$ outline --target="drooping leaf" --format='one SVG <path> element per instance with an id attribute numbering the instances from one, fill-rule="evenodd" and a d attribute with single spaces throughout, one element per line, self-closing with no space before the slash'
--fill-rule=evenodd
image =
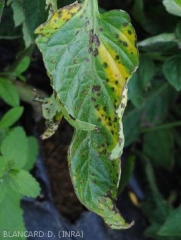
<path id="1" fill-rule="evenodd" d="M 51 83 L 55 93 L 59 99 L 61 105 L 65 107 L 68 114 L 74 119 L 98 126 L 96 130 L 85 131 L 81 130 L 79 125 L 75 124 L 75 133 L 69 151 L 69 165 L 70 173 L 76 194 L 81 202 L 89 209 L 95 212 L 104 218 L 105 222 L 113 228 L 127 228 L 131 225 L 126 223 L 117 210 L 114 203 L 117 193 L 117 185 L 119 180 L 120 170 L 119 168 L 120 162 L 119 158 L 122 152 L 124 142 L 122 130 L 122 115 L 126 104 L 127 96 L 127 82 L 138 63 L 138 54 L 135 44 L 135 34 L 128 16 L 125 12 L 120 10 L 107 12 L 101 15 L 98 11 L 97 1 L 93 0 L 87 0 L 82 4 L 76 3 L 63 8 L 57 11 L 50 20 L 36 29 L 36 34 L 40 34 L 36 41 L 43 55 L 44 62 L 51 79 Z"/>
<path id="2" fill-rule="evenodd" d="M 9 183 L 11 188 L 15 191 L 19 193 L 28 197 L 37 197 L 40 192 L 40 188 L 39 184 L 33 177 L 30 173 L 24 170 L 20 170 L 16 171 L 17 170 L 13 170 L 9 172 Z"/>
<path id="3" fill-rule="evenodd" d="M 169 57 L 164 63 L 163 68 L 163 72 L 166 78 L 171 85 L 178 91 L 180 91 L 181 89 L 181 67 L 180 69 L 181 63 L 181 56 L 179 55 L 174 55 L 176 56 Z"/>
<path id="4" fill-rule="evenodd" d="M 15 88 L 9 81 L 3 78 L 0 78 L 0 96 L 5 102 L 11 106 L 15 107 L 19 105 L 19 96 L 16 89 Z"/>
<path id="5" fill-rule="evenodd" d="M 23 107 L 15 107 L 11 109 L 7 112 L 7 113 L 3 115 L 2 119 L 0 121 L 0 129 L 8 128 L 12 126 L 21 116 L 23 112 Z"/>
<path id="6" fill-rule="evenodd" d="M 24 166 L 27 161 L 28 155 L 28 145 L 27 138 L 23 129 L 24 128 L 18 127 L 16 127 L 9 133 L 3 141 L 1 145 L 1 152 L 4 157 L 6 157 L 11 164 L 11 168 L 16 169 L 20 169 Z"/>

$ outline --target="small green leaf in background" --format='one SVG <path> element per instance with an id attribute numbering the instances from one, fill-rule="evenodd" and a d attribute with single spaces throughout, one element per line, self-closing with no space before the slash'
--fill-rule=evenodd
<path id="1" fill-rule="evenodd" d="M 181 237 L 181 206 L 179 206 L 170 213 L 166 219 L 165 223 L 163 225 L 160 230 L 159 229 L 158 235 L 163 236 L 177 236 Z"/>
<path id="2" fill-rule="evenodd" d="M 180 42 L 181 38 L 181 21 L 179 21 L 176 27 L 175 32 L 176 37 L 179 39 Z"/>
<path id="3" fill-rule="evenodd" d="M 27 70 L 30 64 L 30 57 L 26 56 L 23 58 L 22 58 L 15 70 L 15 73 L 18 78 L 19 76 L 19 79 L 25 82 L 26 80 L 21 74 Z"/>
<path id="4" fill-rule="evenodd" d="M 21 116 L 23 112 L 23 107 L 15 107 L 11 109 L 6 113 L 5 113 L 0 121 L 0 130 L 3 129 L 11 127 Z"/>
<path id="5" fill-rule="evenodd" d="M 1 21 L 2 16 L 5 3 L 4 0 L 0 0 L 0 23 Z"/>
<path id="6" fill-rule="evenodd" d="M 14 231 L 15 232 L 24 232 L 26 231 L 24 223 L 23 215 L 23 211 L 21 207 L 20 206 L 20 201 L 22 197 L 23 196 L 16 192 L 12 190 L 6 192 L 6 196 L 0 204 L 0 236 L 4 236 L 4 231 L 6 231 L 12 235 Z M 15 237 L 12 239 L 17 240 L 25 240 L 25 237 L 21 237 L 15 238 Z M 2 238 L 5 239 L 7 238 Z"/>
<path id="7" fill-rule="evenodd" d="M 0 178 L 0 205 L 1 207 L 1 203 L 4 199 L 6 195 L 6 193 L 8 190 L 7 186 L 4 181 L 5 180 Z"/>
<path id="8" fill-rule="evenodd" d="M 128 90 L 129 88 L 128 94 L 129 98 L 132 102 L 134 106 L 138 108 L 142 108 L 144 103 L 144 94 L 147 89 L 149 85 L 149 83 L 154 76 L 155 72 L 155 66 L 153 60 L 148 56 L 143 54 L 141 55 L 140 56 L 140 61 L 138 70 L 133 75 L 131 79 L 128 84 Z"/>
<path id="9" fill-rule="evenodd" d="M 176 39 L 175 34 L 171 33 L 162 33 L 156 36 L 150 37 L 146 39 L 139 42 L 138 45 L 140 50 L 147 51 L 153 51 L 162 53 L 165 52 L 173 50 L 178 49 L 178 43 Z"/>
<path id="10" fill-rule="evenodd" d="M 27 161 L 24 167 L 22 168 L 28 171 L 30 171 L 33 167 L 36 161 L 37 161 L 38 149 L 38 144 L 37 140 L 34 137 L 30 136 L 32 137 L 28 137 L 28 156 Z"/>
<path id="11" fill-rule="evenodd" d="M 6 170 L 7 165 L 7 161 L 5 157 L 1 156 L 0 157 L 0 178 L 3 177 L 4 174 Z"/>
<path id="12" fill-rule="evenodd" d="M 171 85 L 178 91 L 180 91 L 181 89 L 181 56 L 179 55 L 174 55 L 176 56 L 169 57 L 164 63 L 163 68 L 163 72 L 166 78 Z"/>
<path id="13" fill-rule="evenodd" d="M 172 108 L 176 100 L 177 92 L 166 82 L 161 82 L 154 86 L 151 91 L 147 98 L 145 98 L 145 104 L 143 109 L 142 112 L 141 118 L 142 126 L 153 126 L 160 123 L 166 118 L 170 108 Z"/>
<path id="14" fill-rule="evenodd" d="M 3 78 L 0 78 L 0 96 L 5 102 L 11 106 L 15 107 L 19 105 L 19 96 L 16 89 L 15 88 L 9 81 Z"/>
<path id="15" fill-rule="evenodd" d="M 170 129 L 167 129 L 163 130 L 159 130 L 150 132 L 145 134 L 144 137 L 143 150 L 146 155 L 151 159 L 153 164 L 156 166 L 160 166 L 166 168 L 164 169 L 169 169 L 172 167 L 173 163 L 173 151 L 174 141 L 172 132 Z"/>
<path id="16" fill-rule="evenodd" d="M 40 192 L 40 188 L 39 184 L 30 173 L 24 170 L 13 170 L 9 172 L 9 183 L 11 188 L 15 191 L 25 196 L 30 197 L 36 197 L 38 196 Z"/>
<path id="17" fill-rule="evenodd" d="M 122 169 L 121 178 L 118 191 L 119 193 L 124 190 L 124 189 L 126 185 L 129 181 L 133 173 L 135 165 L 135 156 L 130 156 L 125 160 L 127 161 L 123 164 L 122 165 Z"/>
<path id="18" fill-rule="evenodd" d="M 129 145 L 137 140 L 141 131 L 140 117 L 141 111 L 138 109 L 133 109 L 128 112 L 126 112 L 125 116 L 123 118 L 123 129 L 125 137 L 125 146 L 129 146 Z"/>
<path id="19" fill-rule="evenodd" d="M 17 127 L 12 130 L 11 131 L 3 141 L 1 145 L 1 152 L 4 157 L 12 164 L 14 165 L 10 166 L 14 169 L 20 169 L 26 164 L 28 157 L 28 141 L 24 131 L 23 128 L 19 127 Z"/>
<path id="20" fill-rule="evenodd" d="M 34 1 L 30 0 L 23 1 L 15 0 L 8 0 L 7 5 L 11 5 L 13 12 L 13 16 L 16 28 L 18 26 L 22 26 L 23 37 L 25 44 L 26 48 L 30 46 L 34 41 L 34 36 L 33 32 L 36 27 L 42 22 L 45 21 L 46 17 L 47 17 L 47 13 L 45 10 L 45 0 L 38 0 Z"/>
<path id="21" fill-rule="evenodd" d="M 170 13 L 174 15 L 179 16 L 181 17 L 181 4 L 180 0 L 163 0 L 163 3 L 166 8 L 166 10 Z"/>

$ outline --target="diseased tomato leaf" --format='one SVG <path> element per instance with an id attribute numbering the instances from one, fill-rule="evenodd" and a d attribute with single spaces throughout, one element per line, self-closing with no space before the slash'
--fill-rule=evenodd
<path id="1" fill-rule="evenodd" d="M 103 217 L 106 223 L 113 228 L 118 229 L 129 228 L 131 224 L 126 223 L 115 206 L 115 202 L 117 195 L 117 186 L 119 182 L 120 174 L 120 157 L 124 143 L 124 138 L 122 130 L 122 116 L 127 100 L 127 82 L 138 65 L 138 52 L 136 46 L 136 39 L 134 30 L 130 23 L 130 18 L 124 11 L 118 10 L 107 12 L 103 14 L 99 14 L 97 0 L 86 0 L 83 4 L 75 3 L 58 10 L 47 22 L 41 25 L 36 29 L 35 33 L 39 35 L 36 41 L 39 48 L 43 55 L 44 62 L 50 78 L 54 93 L 60 101 L 60 105 L 65 107 L 68 115 L 74 119 L 97 126 L 95 130 L 84 131 L 75 123 L 75 133 L 69 151 L 69 157 L 68 157 L 70 173 L 75 191 L 79 199 L 87 208 Z"/>

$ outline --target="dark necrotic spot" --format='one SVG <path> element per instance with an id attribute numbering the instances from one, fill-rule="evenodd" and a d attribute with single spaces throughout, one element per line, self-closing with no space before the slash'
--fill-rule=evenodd
<path id="1" fill-rule="evenodd" d="M 129 45 L 125 42 L 122 42 L 123 46 L 127 47 Z"/>
<path id="2" fill-rule="evenodd" d="M 107 109 L 105 105 L 103 109 L 105 112 Z"/>
<path id="3" fill-rule="evenodd" d="M 102 32 L 103 30 L 102 26 L 100 29 L 99 27 L 99 31 Z"/>
<path id="4" fill-rule="evenodd" d="M 95 33 L 93 36 L 93 41 L 97 47 L 98 46 L 100 45 L 100 42 L 98 37 Z"/>
<path id="5" fill-rule="evenodd" d="M 109 81 L 109 79 L 106 79 L 107 84 Z"/>
<path id="6" fill-rule="evenodd" d="M 98 54 L 98 49 L 96 47 L 93 53 L 94 56 L 96 57 Z"/>
<path id="7" fill-rule="evenodd" d="M 113 87 L 111 87 L 111 90 L 114 91 L 116 89 Z"/>
<path id="8" fill-rule="evenodd" d="M 119 35 L 117 34 L 114 35 L 116 36 L 114 37 L 119 38 Z"/>
<path id="9" fill-rule="evenodd" d="M 114 122 L 117 122 L 118 118 L 116 116 L 114 119 Z"/>
<path id="10" fill-rule="evenodd" d="M 88 19 L 85 24 L 86 26 L 90 25 L 90 21 Z"/>
<path id="11" fill-rule="evenodd" d="M 123 25 L 124 27 L 128 26 L 128 22 L 124 22 Z"/>
<path id="12" fill-rule="evenodd" d="M 88 50 L 89 53 L 93 52 L 93 51 L 92 47 L 89 47 Z"/>
<path id="13" fill-rule="evenodd" d="M 108 66 L 108 65 L 105 61 L 103 64 L 104 69 L 105 68 L 109 67 Z"/>
<path id="14" fill-rule="evenodd" d="M 111 132 L 114 136 L 114 131 L 112 130 L 111 131 Z"/>
<path id="15" fill-rule="evenodd" d="M 101 122 L 101 118 L 98 118 L 98 122 Z"/>
<path id="16" fill-rule="evenodd" d="M 118 85 L 118 80 L 115 80 L 115 84 Z"/>
<path id="17" fill-rule="evenodd" d="M 115 58 L 117 61 L 119 59 L 119 55 L 116 55 Z"/>
<path id="18" fill-rule="evenodd" d="M 128 34 L 131 35 L 132 33 L 132 31 L 130 30 L 128 30 Z"/>
<path id="19" fill-rule="evenodd" d="M 101 87 L 98 85 L 94 85 L 92 89 L 93 92 L 99 92 Z"/>
<path id="20" fill-rule="evenodd" d="M 96 99 L 92 97 L 91 99 L 94 103 L 96 100 Z"/>

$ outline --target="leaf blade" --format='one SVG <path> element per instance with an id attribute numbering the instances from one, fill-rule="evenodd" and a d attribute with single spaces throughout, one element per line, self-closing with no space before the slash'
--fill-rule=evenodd
<path id="1" fill-rule="evenodd" d="M 76 127 L 75 134 L 69 152 L 69 166 L 71 178 L 77 195 L 79 199 L 85 206 L 103 217 L 107 224 L 117 229 L 130 227 L 131 225 L 126 223 L 114 205 L 117 193 L 117 185 L 120 176 L 119 161 L 119 157 L 122 152 L 123 143 L 122 124 L 122 114 L 126 105 L 126 94 L 123 102 L 122 99 L 123 90 L 126 86 L 127 82 L 138 63 L 138 54 L 135 44 L 135 34 L 130 22 L 128 15 L 122 11 L 113 11 L 100 15 L 97 10 L 97 1 L 86 1 L 81 5 L 77 3 L 68 6 L 57 11 L 48 22 L 40 26 L 34 33 L 40 34 L 36 41 L 39 48 L 43 55 L 45 64 L 51 79 L 51 84 L 61 103 L 67 110 L 70 116 L 77 120 L 98 126 L 98 130 L 87 131 L 83 131 Z"/>

